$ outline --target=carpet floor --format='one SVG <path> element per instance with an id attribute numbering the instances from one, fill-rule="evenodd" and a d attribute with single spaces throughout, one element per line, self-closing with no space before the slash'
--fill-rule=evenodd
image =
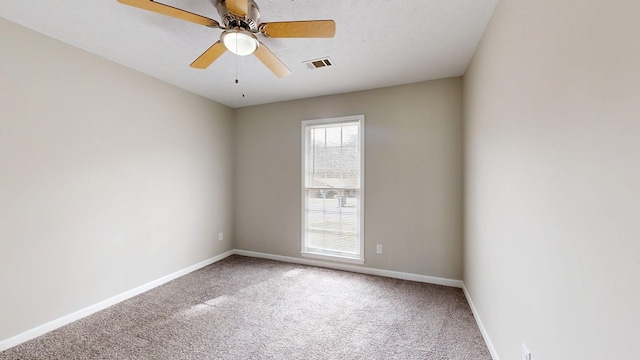
<path id="1" fill-rule="evenodd" d="M 94 314 L 0 353 L 0 359 L 377 359 L 492 360 L 461 289 L 252 258 L 234 255 Z"/>

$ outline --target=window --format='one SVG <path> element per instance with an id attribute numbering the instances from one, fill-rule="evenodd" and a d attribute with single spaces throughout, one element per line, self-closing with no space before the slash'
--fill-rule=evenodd
<path id="1" fill-rule="evenodd" d="M 364 115 L 302 121 L 302 172 L 302 255 L 364 264 L 363 249 L 363 174 L 363 141 Z"/>

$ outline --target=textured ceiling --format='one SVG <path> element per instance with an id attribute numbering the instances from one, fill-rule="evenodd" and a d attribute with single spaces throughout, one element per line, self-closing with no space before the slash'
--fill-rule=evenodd
<path id="1" fill-rule="evenodd" d="M 1 0 L 0 16 L 17 23 L 195 93 L 232 107 L 239 107 L 293 99 L 355 91 L 462 75 L 466 69 L 498 0 L 256 0 L 261 12 L 261 22 L 295 20 L 334 19 L 336 23 L 336 37 L 327 39 L 278 39 L 260 38 L 294 73 L 279 80 L 255 56 L 239 57 L 227 52 L 206 70 L 191 69 L 188 65 L 218 39 L 221 31 L 124 5 L 114 0 L 41 0 L 37 1 Z M 160 2 L 219 20 L 217 12 L 211 0 L 160 0 Z M 332 67 L 308 70 L 303 61 L 327 56 L 336 64 Z"/>

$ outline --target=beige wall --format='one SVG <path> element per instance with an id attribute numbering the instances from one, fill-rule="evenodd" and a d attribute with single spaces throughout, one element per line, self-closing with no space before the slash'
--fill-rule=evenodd
<path id="1" fill-rule="evenodd" d="M 640 1 L 567 1 L 549 0 L 527 1 L 501 0 L 464 79 L 465 93 L 466 201 L 465 283 L 501 359 L 519 359 L 521 342 L 526 342 L 535 360 L 576 359 L 634 359 L 639 357 L 637 347 L 640 334 L 640 125 Z"/>
<path id="2" fill-rule="evenodd" d="M 461 77 L 441 80 L 360 92 L 242 108 L 236 110 L 236 204 L 235 221 L 236 247 L 240 249 L 300 258 L 301 212 L 301 120 L 360 114 L 365 114 L 365 266 L 461 280 L 462 272 L 462 85 Z M 375 244 L 383 244 L 383 254 L 375 254 Z"/>
<path id="3" fill-rule="evenodd" d="M 0 341 L 221 253 L 232 248 L 232 164 L 233 110 L 36 33 L 0 18 L 0 317 Z M 217 242 L 218 231 L 225 231 L 225 241 Z"/>

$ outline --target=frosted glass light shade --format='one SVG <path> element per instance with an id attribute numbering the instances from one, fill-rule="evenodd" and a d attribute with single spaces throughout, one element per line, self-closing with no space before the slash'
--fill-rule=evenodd
<path id="1" fill-rule="evenodd" d="M 221 36 L 221 40 L 226 48 L 231 52 L 237 55 L 244 56 L 251 54 L 256 50 L 259 45 L 257 40 L 254 35 L 244 30 L 232 29 L 223 32 Z"/>

